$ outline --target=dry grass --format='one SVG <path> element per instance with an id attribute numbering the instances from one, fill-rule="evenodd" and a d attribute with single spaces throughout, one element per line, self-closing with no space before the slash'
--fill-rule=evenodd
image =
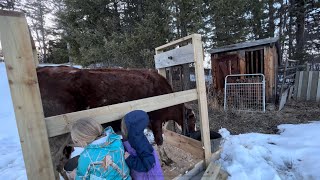
<path id="1" fill-rule="evenodd" d="M 216 103 L 211 101 L 211 99 L 208 99 L 209 118 L 210 124 L 210 130 L 217 131 L 221 128 L 225 128 L 229 130 L 231 134 L 237 134 L 254 132 L 258 133 L 262 133 L 273 134 L 278 132 L 277 126 L 281 124 L 294 124 L 307 123 L 310 121 L 320 121 L 320 103 L 310 102 L 302 102 L 292 101 L 286 104 L 282 111 L 268 110 L 265 113 L 261 112 L 249 112 L 229 111 L 225 112 L 222 107 L 217 106 Z M 191 106 L 197 114 L 197 103 L 193 103 Z M 199 127 L 199 123 L 197 126 Z"/>

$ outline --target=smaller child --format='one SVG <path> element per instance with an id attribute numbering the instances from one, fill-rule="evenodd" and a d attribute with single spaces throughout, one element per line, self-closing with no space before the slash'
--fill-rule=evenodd
<path id="1" fill-rule="evenodd" d="M 126 162 L 129 167 L 131 171 L 131 176 L 133 179 L 146 180 L 152 179 L 159 180 L 164 180 L 163 174 L 157 153 L 149 142 L 144 134 L 144 129 L 148 126 L 149 122 L 149 118 L 147 113 L 141 110 L 136 110 L 124 115 L 126 116 L 122 119 L 121 126 L 124 141 L 123 143 L 125 148 L 130 155 L 126 158 Z"/>
<path id="2" fill-rule="evenodd" d="M 88 179 L 102 180 L 106 179 L 129 180 L 131 179 L 130 175 L 130 171 L 128 167 L 125 162 L 124 153 L 124 148 L 121 142 L 121 136 L 115 134 L 112 128 L 108 126 L 104 131 L 100 124 L 95 121 L 91 119 L 81 119 L 74 123 L 71 130 L 71 137 L 75 144 L 81 145 L 84 149 L 81 153 L 78 160 L 78 164 L 75 177 L 76 180 L 83 179 L 87 180 Z"/>

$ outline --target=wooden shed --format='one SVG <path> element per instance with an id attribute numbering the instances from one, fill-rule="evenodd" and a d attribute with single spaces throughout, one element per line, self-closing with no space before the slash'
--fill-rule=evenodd
<path id="1" fill-rule="evenodd" d="M 212 77 L 213 81 L 213 86 L 216 91 L 222 91 L 224 87 L 224 81 L 226 76 L 232 74 L 252 74 L 261 73 L 265 75 L 266 83 L 266 102 L 275 102 L 276 98 L 277 78 L 277 71 L 280 61 L 280 50 L 278 44 L 278 37 L 274 38 L 269 38 L 253 41 L 240 43 L 212 49 L 207 51 L 211 54 Z"/>

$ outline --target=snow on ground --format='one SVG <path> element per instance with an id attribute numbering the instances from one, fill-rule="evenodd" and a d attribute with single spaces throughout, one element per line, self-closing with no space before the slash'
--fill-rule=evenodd
<path id="1" fill-rule="evenodd" d="M 313 122 L 309 124 L 301 124 L 297 125 L 287 124 L 278 126 L 281 134 L 265 134 L 251 133 L 232 136 L 226 129 L 219 129 L 224 139 L 223 150 L 220 161 L 223 168 L 232 176 L 228 179 L 235 180 L 255 179 L 266 180 L 271 180 L 284 179 L 288 180 L 293 179 L 320 179 L 319 169 L 320 171 L 320 142 L 318 138 L 320 135 L 320 122 Z"/>
<path id="2" fill-rule="evenodd" d="M 0 118 L 1 122 L 0 129 L 0 179 L 9 179 L 7 180 L 16 179 L 26 179 L 26 173 L 20 144 L 15 118 L 10 92 L 7 76 L 4 63 L 2 62 L 0 65 Z"/>
<path id="3" fill-rule="evenodd" d="M 224 169 L 231 175 L 228 179 L 245 180 L 258 179 L 262 180 L 293 179 L 320 179 L 320 175 L 318 172 L 320 169 L 320 142 L 317 137 L 320 137 L 320 122 L 313 122 L 309 124 L 290 125 L 290 124 L 277 126 L 282 132 L 278 135 L 252 133 L 237 135 L 232 135 L 225 129 L 221 129 L 220 132 L 224 137 L 223 150 L 220 161 Z M 0 63 L 0 118 L 1 122 L 0 131 L 0 179 L 27 179 L 16 123 L 4 63 Z"/>

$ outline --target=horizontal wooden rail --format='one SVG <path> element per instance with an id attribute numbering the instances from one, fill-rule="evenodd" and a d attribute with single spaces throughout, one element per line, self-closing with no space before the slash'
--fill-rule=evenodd
<path id="1" fill-rule="evenodd" d="M 70 126 L 76 121 L 81 118 L 91 118 L 102 124 L 105 123 L 110 122 L 121 119 L 125 114 L 133 110 L 143 110 L 148 112 L 160 109 L 195 100 L 197 100 L 197 93 L 196 89 L 191 89 L 193 90 L 189 90 L 173 93 L 132 101 L 106 106 L 87 110 L 70 113 L 46 118 L 45 119 L 49 137 L 53 137 L 59 135 L 67 133 L 70 131 Z"/>
<path id="2" fill-rule="evenodd" d="M 297 74 L 295 73 L 293 74 L 287 75 L 283 78 L 286 79 L 291 78 L 295 76 Z"/>
<path id="3" fill-rule="evenodd" d="M 161 51 L 165 49 L 173 47 L 183 43 L 189 41 L 191 42 L 194 35 L 194 34 L 187 36 L 171 42 L 164 45 L 160 46 L 154 49 L 157 51 Z"/>

